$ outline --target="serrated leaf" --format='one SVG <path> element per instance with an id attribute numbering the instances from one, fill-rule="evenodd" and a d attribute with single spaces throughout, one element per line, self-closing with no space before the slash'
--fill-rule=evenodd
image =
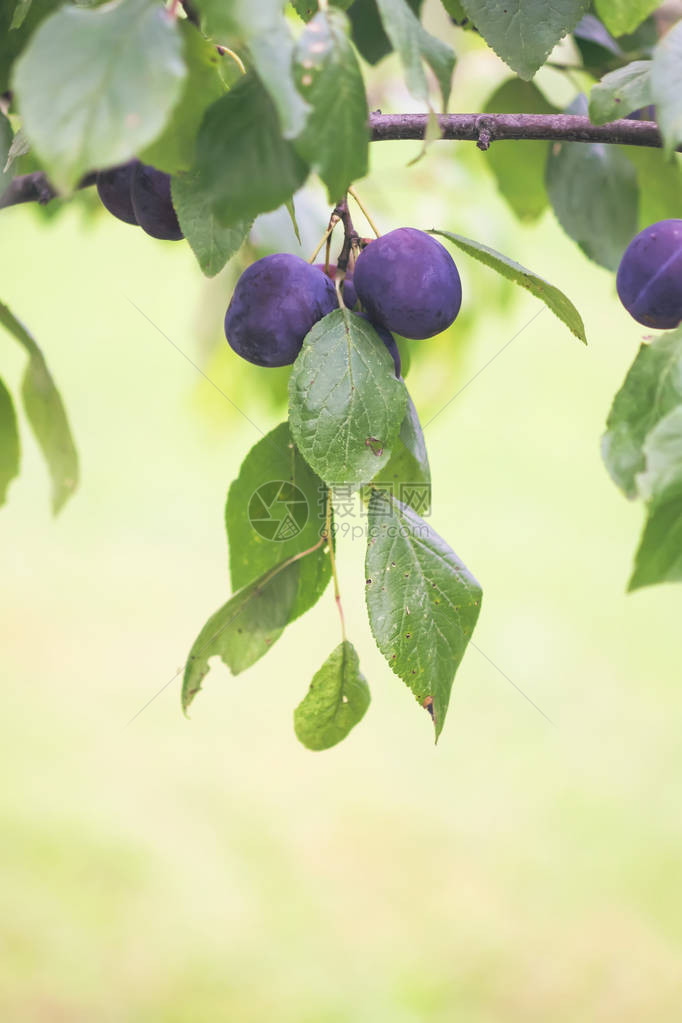
<path id="1" fill-rule="evenodd" d="M 372 486 L 383 491 L 390 487 L 390 493 L 403 503 L 413 508 L 417 513 L 428 514 L 431 510 L 431 474 L 426 447 L 421 426 L 416 409 L 408 392 L 406 411 L 390 460 L 372 481 Z"/>
<path id="2" fill-rule="evenodd" d="M 523 141 L 491 146 L 485 155 L 485 161 L 495 175 L 499 190 L 520 220 L 535 220 L 541 215 L 548 203 L 544 174 L 550 142 Z M 557 111 L 534 84 L 515 79 L 509 79 L 496 89 L 486 103 L 484 112 L 499 113 L 514 113 L 551 114 Z"/>
<path id="3" fill-rule="evenodd" d="M 370 704 L 370 692 L 365 678 L 360 671 L 358 656 L 352 644 L 345 639 L 330 655 L 313 677 L 307 694 L 294 712 L 294 727 L 297 738 L 308 749 L 318 751 L 330 748 L 342 741 L 364 716 Z"/>
<path id="4" fill-rule="evenodd" d="M 202 123 L 197 140 L 196 160 L 193 172 L 197 173 L 206 206 L 218 222 L 226 226 L 240 225 L 261 213 L 276 209 L 291 197 L 307 176 L 308 168 L 290 143 L 283 138 L 275 108 L 268 94 L 255 76 L 247 74 L 228 93 L 209 108 Z"/>
<path id="5" fill-rule="evenodd" d="M 297 151 L 326 184 L 331 204 L 337 202 L 353 182 L 367 174 L 369 142 L 367 123 L 369 113 L 361 71 L 348 35 L 348 20 L 342 12 L 330 8 L 317 14 L 298 38 L 295 54 L 295 72 L 299 89 L 312 108 L 305 129 L 296 142 Z"/>
<path id="6" fill-rule="evenodd" d="M 615 36 L 622 36 L 633 32 L 642 21 L 660 5 L 661 0 L 595 0 L 595 6 L 599 16 L 611 33 Z"/>
<path id="7" fill-rule="evenodd" d="M 442 730 L 454 678 L 478 619 L 482 595 L 481 587 L 452 550 L 412 509 L 375 491 L 369 504 L 369 537 L 366 560 L 366 599 L 371 628 L 378 646 L 393 671 L 406 683 L 420 703 L 432 713 L 437 740 Z"/>
<path id="8" fill-rule="evenodd" d="M 49 371 L 42 352 L 28 331 L 4 304 L 0 302 L 0 322 L 28 352 L 29 360 L 22 382 L 22 396 L 26 414 L 49 470 L 52 483 L 52 513 L 57 514 L 74 491 L 78 482 L 78 459 L 63 403 Z"/>
<path id="9" fill-rule="evenodd" d="M 42 23 L 16 65 L 13 81 L 25 132 L 47 167 L 51 179 L 58 188 L 72 188 L 87 170 L 123 163 L 160 134 L 181 94 L 186 71 L 177 23 L 153 0 L 122 0 L 91 10 L 66 5 Z"/>
<path id="10" fill-rule="evenodd" d="M 670 155 L 682 142 L 682 21 L 679 21 L 661 40 L 654 50 L 651 74 L 651 91 L 652 101 L 656 107 L 656 116 L 664 141 L 665 152 Z"/>
<path id="11" fill-rule="evenodd" d="M 543 0 L 505 0 L 504 5 L 494 0 L 461 0 L 464 8 L 490 47 L 523 79 L 529 80 L 543 64 L 556 44 L 575 27 L 590 6 L 590 0 L 554 0 L 550 5 Z"/>
<path id="12" fill-rule="evenodd" d="M 232 226 L 225 226 L 218 221 L 210 202 L 210 194 L 203 184 L 201 171 L 197 170 L 171 178 L 172 200 L 183 232 L 199 263 L 202 272 L 209 277 L 215 276 L 238 250 L 248 235 L 251 228 L 251 221 L 238 223 Z"/>
<path id="13" fill-rule="evenodd" d="M 176 174 L 191 167 L 194 159 L 197 133 L 206 109 L 226 92 L 219 70 L 221 58 L 215 46 L 209 43 L 188 20 L 178 24 L 183 42 L 183 53 L 187 71 L 182 93 L 161 136 L 140 154 L 140 160 L 168 173 Z"/>
<path id="14" fill-rule="evenodd" d="M 328 485 L 347 484 L 358 487 L 368 482 L 388 463 L 405 411 L 407 398 L 404 384 L 396 378 L 393 360 L 384 345 L 377 345 L 375 331 L 366 321 L 343 310 L 337 310 L 318 322 L 307 335 L 292 370 L 289 385 L 289 419 L 292 435 L 299 450 L 310 466 Z"/>
<path id="15" fill-rule="evenodd" d="M 8 486 L 19 473 L 20 451 L 17 421 L 12 399 L 2 379 L 0 379 L 0 506 L 4 504 L 6 500 Z"/>
<path id="16" fill-rule="evenodd" d="M 591 90 L 589 104 L 589 115 L 592 123 L 603 124 L 624 117 L 636 110 L 652 103 L 650 75 L 652 61 L 634 61 L 629 64 L 605 75 Z"/>
<path id="17" fill-rule="evenodd" d="M 640 346 L 638 354 L 615 398 L 607 420 L 607 430 L 602 441 L 602 457 L 613 480 L 630 499 L 638 495 L 637 477 L 645 468 L 644 446 L 647 436 L 665 416 L 682 403 L 682 328 L 662 334 L 651 344 Z"/>
<path id="18" fill-rule="evenodd" d="M 546 170 L 546 179 L 548 195 L 557 219 L 564 230 L 594 262 L 611 270 L 617 269 L 625 249 L 637 231 L 638 215 L 638 192 L 636 174 L 626 155 L 617 146 L 597 143 L 554 142 L 551 148 Z M 588 109 L 585 96 L 581 96 L 568 108 L 567 113 L 584 115 Z"/>
<path id="19" fill-rule="evenodd" d="M 441 94 L 443 109 L 447 109 L 455 60 L 455 56 L 451 48 L 425 30 L 407 0 L 377 0 L 377 7 L 386 34 L 400 58 L 408 89 L 416 99 L 429 103 L 428 82 L 424 69 L 424 63 L 430 67 L 438 82 Z"/>
<path id="20" fill-rule="evenodd" d="M 430 232 L 446 238 L 469 255 L 488 266 L 502 276 L 529 291 L 543 302 L 569 329 L 583 343 L 587 343 L 583 321 L 577 309 L 562 291 L 531 271 L 498 252 L 476 241 L 445 231 L 434 230 Z"/>
<path id="21" fill-rule="evenodd" d="M 283 13 L 284 3 L 279 0 L 208 0 L 198 0 L 198 5 L 204 15 L 204 26 L 208 34 L 214 37 L 218 43 L 225 43 L 225 37 L 235 37 L 248 48 L 254 68 L 275 105 L 284 137 L 290 139 L 298 135 L 303 128 L 308 111 L 307 104 L 296 89 L 292 71 L 293 41 L 289 27 Z"/>
<path id="22" fill-rule="evenodd" d="M 234 590 L 248 585 L 279 563 L 314 547 L 319 541 L 325 528 L 327 488 L 298 453 L 286 421 L 266 435 L 250 450 L 229 490 L 225 514 L 229 549 L 231 582 Z M 328 584 L 331 574 L 329 554 L 320 546 L 301 560 L 296 597 L 290 611 L 290 622 L 314 605 Z"/>
<path id="23" fill-rule="evenodd" d="M 290 619 L 291 610 L 295 603 L 298 586 L 299 562 L 289 564 L 285 562 L 236 594 L 208 619 L 191 648 L 184 672 L 182 692 L 182 707 L 186 711 L 201 687 L 201 682 L 208 672 L 210 658 L 218 655 L 235 676 L 260 659 L 280 636 Z"/>

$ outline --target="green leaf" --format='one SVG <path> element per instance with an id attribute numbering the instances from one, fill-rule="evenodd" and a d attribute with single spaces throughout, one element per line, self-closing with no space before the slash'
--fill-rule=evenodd
<path id="1" fill-rule="evenodd" d="M 189 169 L 194 161 L 197 132 L 206 109 L 226 92 L 219 70 L 221 58 L 215 46 L 206 41 L 191 23 L 186 20 L 178 25 L 183 39 L 184 55 L 187 73 L 181 97 L 174 109 L 162 135 L 140 154 L 140 160 L 172 175 Z"/>
<path id="2" fill-rule="evenodd" d="M 286 421 L 266 435 L 249 452 L 229 490 L 225 514 L 229 547 L 231 582 L 234 590 L 246 586 L 278 564 L 315 546 L 319 542 L 325 527 L 327 488 L 296 450 Z M 331 574 L 329 556 L 322 545 L 300 561 L 297 595 L 290 611 L 290 622 L 314 605 L 328 584 Z"/>
<path id="3" fill-rule="evenodd" d="M 201 170 L 197 170 L 171 178 L 172 199 L 181 228 L 195 255 L 204 274 L 209 277 L 215 276 L 239 249 L 250 232 L 251 221 L 237 223 L 233 226 L 224 226 L 218 220 L 211 206 L 209 193 L 204 185 Z"/>
<path id="4" fill-rule="evenodd" d="M 490 0 L 462 0 L 462 5 L 490 47 L 523 79 L 529 80 L 543 64 L 556 44 L 575 27 L 590 5 L 590 0 L 554 0 L 550 5 L 543 0 L 505 0 L 504 4 Z"/>
<path id="5" fill-rule="evenodd" d="M 366 560 L 366 599 L 371 628 L 378 646 L 393 671 L 406 683 L 420 703 L 432 713 L 437 740 L 443 727 L 453 680 L 478 619 L 482 593 L 480 586 L 449 546 L 410 508 L 375 491 L 369 504 L 369 538 Z"/>
<path id="6" fill-rule="evenodd" d="M 367 127 L 368 109 L 361 71 L 348 35 L 348 20 L 342 12 L 329 9 L 316 14 L 299 38 L 295 53 L 296 78 L 301 92 L 312 107 L 304 132 L 296 142 L 297 151 L 320 176 L 327 187 L 331 204 L 337 202 L 353 182 L 367 174 L 369 142 Z"/>
<path id="7" fill-rule="evenodd" d="M 650 105 L 652 101 L 650 77 L 652 61 L 635 61 L 607 74 L 592 88 L 589 103 L 589 117 L 594 124 L 603 124 L 626 116 L 639 108 Z"/>
<path id="8" fill-rule="evenodd" d="M 181 40 L 176 21 L 154 0 L 119 0 L 93 11 L 66 5 L 42 23 L 16 65 L 13 81 L 26 134 L 43 160 L 56 187 L 68 189 L 75 186 L 85 171 L 126 161 L 160 134 L 180 96 L 185 73 Z"/>
<path id="9" fill-rule="evenodd" d="M 370 692 L 365 678 L 360 671 L 358 656 L 351 642 L 344 640 L 330 655 L 313 677 L 307 694 L 294 712 L 294 727 L 297 738 L 308 749 L 318 751 L 327 749 L 342 741 L 364 716 L 370 704 Z"/>
<path id="10" fill-rule="evenodd" d="M 31 335 L 4 304 L 0 302 L 0 322 L 28 352 L 29 360 L 22 384 L 22 396 L 27 417 L 47 464 L 52 482 L 52 513 L 57 514 L 74 491 L 78 482 L 78 459 L 63 403 L 46 364 L 43 354 Z"/>
<path id="11" fill-rule="evenodd" d="M 286 201 L 284 205 L 289 215 L 294 233 L 299 245 L 302 245 L 302 241 L 299 227 L 297 219 L 293 196 L 291 199 Z"/>
<path id="12" fill-rule="evenodd" d="M 19 437 L 16 416 L 11 396 L 1 378 L 0 380 L 0 506 L 5 503 L 9 484 L 19 474 L 20 454 Z"/>
<path id="13" fill-rule="evenodd" d="M 660 5 L 661 0 L 595 0 L 595 6 L 599 16 L 611 33 L 615 36 L 625 35 L 633 32 L 642 21 Z"/>
<path id="14" fill-rule="evenodd" d="M 447 108 L 456 56 L 450 47 L 426 31 L 406 0 L 377 0 L 377 6 L 385 32 L 401 60 L 408 89 L 416 99 L 429 103 L 428 82 L 424 69 L 424 62 L 430 67 L 438 82 L 442 98 L 443 109 Z"/>
<path id="15" fill-rule="evenodd" d="M 469 23 L 469 19 L 462 3 L 461 0 L 442 0 L 443 6 L 448 14 L 459 27 L 464 27 L 464 25 Z"/>
<path id="16" fill-rule="evenodd" d="M 302 349 L 294 364 L 289 383 L 289 418 L 292 435 L 300 452 L 312 468 L 328 485 L 349 484 L 358 487 L 368 482 L 388 463 L 406 408 L 407 394 L 403 383 L 395 377 L 393 361 L 385 346 L 376 344 L 376 333 L 366 321 L 344 310 L 337 310 L 318 322 L 305 338 Z"/>
<path id="17" fill-rule="evenodd" d="M 392 52 L 392 44 L 384 30 L 377 6 L 376 0 L 356 0 L 349 8 L 348 12 L 352 27 L 353 41 L 365 60 L 371 64 L 375 64 Z M 407 0 L 412 11 L 418 17 L 424 0 Z"/>
<path id="18" fill-rule="evenodd" d="M 30 152 L 30 143 L 24 132 L 20 129 L 13 138 L 9 147 L 6 151 L 5 161 L 2 170 L 3 175 L 7 175 L 7 179 L 11 179 L 13 172 L 9 173 L 15 161 Z M 5 150 L 3 145 L 3 155 Z"/>
<path id="19" fill-rule="evenodd" d="M 611 270 L 617 269 L 625 249 L 637 231 L 638 217 L 638 194 L 636 172 L 625 154 L 616 146 L 599 143 L 555 142 L 551 148 L 546 170 L 547 191 L 557 219 L 566 233 L 575 240 L 586 255 L 595 262 Z M 586 114 L 586 100 L 582 95 L 569 107 L 567 113 Z"/>
<path id="20" fill-rule="evenodd" d="M 249 75 L 240 80 L 228 93 L 209 108 L 202 123 L 197 140 L 196 161 L 193 171 L 197 172 L 196 184 L 201 186 L 206 206 L 220 223 L 226 226 L 242 225 L 260 213 L 275 209 L 289 199 L 306 178 L 308 169 L 291 144 L 283 138 L 275 108 L 268 94 L 255 76 Z"/>
<path id="21" fill-rule="evenodd" d="M 652 100 L 656 107 L 657 120 L 664 140 L 665 152 L 669 154 L 682 143 L 682 20 L 667 33 L 655 48 L 651 73 L 651 84 Z"/>
<path id="22" fill-rule="evenodd" d="M 636 168 L 639 193 L 639 216 L 638 227 L 642 229 L 661 220 L 678 218 L 682 209 L 682 170 L 680 157 L 676 155 L 672 159 L 666 158 L 662 150 L 644 147 L 628 147 L 625 151 L 629 160 Z"/>
<path id="23" fill-rule="evenodd" d="M 32 0 L 16 0 L 14 11 L 10 25 L 10 30 L 14 30 L 20 28 L 27 16 L 30 10 Z"/>
<path id="24" fill-rule="evenodd" d="M 0 94 L 6 92 L 10 86 L 10 79 L 13 63 L 25 47 L 27 41 L 39 23 L 57 7 L 63 0 L 34 0 L 23 16 L 20 25 L 16 26 L 14 22 L 17 9 L 13 8 L 11 0 L 5 0 L 0 6 Z"/>
<path id="25" fill-rule="evenodd" d="M 563 292 L 526 268 L 498 252 L 480 243 L 449 232 L 436 230 L 429 232 L 445 237 L 469 255 L 488 266 L 502 276 L 529 291 L 544 302 L 547 306 L 569 329 L 582 343 L 587 343 L 583 321 L 577 309 Z"/>
<path id="26" fill-rule="evenodd" d="M 0 197 L 14 176 L 11 170 L 12 156 L 12 147 L 14 140 L 11 125 L 9 121 L 4 114 L 0 113 Z"/>
<path id="27" fill-rule="evenodd" d="M 290 619 L 291 610 L 295 603 L 299 576 L 299 562 L 289 564 L 285 562 L 235 595 L 208 619 L 191 648 L 185 668 L 182 691 L 182 707 L 186 711 L 201 687 L 201 682 L 208 672 L 210 658 L 218 655 L 235 676 L 260 659 L 280 636 Z"/>
<path id="28" fill-rule="evenodd" d="M 641 346 L 637 356 L 614 400 L 607 422 L 607 430 L 602 441 L 602 455 L 607 468 L 614 481 L 630 499 L 638 495 L 637 476 L 644 471 L 646 462 L 644 448 L 647 436 L 663 418 L 682 403 L 682 328 L 659 335 L 653 343 Z"/>
<path id="29" fill-rule="evenodd" d="M 490 146 L 484 158 L 496 177 L 499 190 L 520 220 L 530 221 L 539 218 L 548 203 L 544 174 L 550 143 L 522 141 Z M 518 112 L 542 114 L 549 114 L 557 112 L 534 84 L 515 79 L 508 79 L 494 92 L 485 105 L 485 111 L 492 113 L 511 113 Z"/>
<path id="30" fill-rule="evenodd" d="M 289 27 L 283 13 L 284 3 L 279 0 L 198 0 L 198 5 L 204 14 L 204 25 L 208 34 L 213 36 L 218 43 L 224 43 L 227 36 L 236 37 L 248 48 L 254 68 L 273 101 L 280 120 L 282 133 L 285 138 L 293 138 L 300 133 L 305 123 L 308 107 L 296 88 L 292 72 L 293 41 Z"/>
<path id="31" fill-rule="evenodd" d="M 305 22 L 308 22 L 318 13 L 319 7 L 317 0 L 291 0 L 291 5 Z M 350 7 L 354 0 L 331 0 L 332 6 L 345 11 Z"/>
<path id="32" fill-rule="evenodd" d="M 421 426 L 416 409 L 408 392 L 406 411 L 390 460 L 372 481 L 372 486 L 384 490 L 389 488 L 392 495 L 411 507 L 418 513 L 427 514 L 431 512 L 431 474 L 426 447 Z"/>

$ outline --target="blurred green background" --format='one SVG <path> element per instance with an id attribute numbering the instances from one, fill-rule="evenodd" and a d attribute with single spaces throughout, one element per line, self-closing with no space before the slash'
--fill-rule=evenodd
<path id="1" fill-rule="evenodd" d="M 56 521 L 50 517 L 47 475 L 29 432 L 23 429 L 23 468 L 2 512 L 3 787 L 0 796 L 0 1019 L 12 1021 L 315 1023 L 484 1023 L 679 1020 L 682 993 L 681 700 L 678 648 L 682 590 L 671 586 L 624 595 L 643 514 L 613 487 L 600 461 L 599 440 L 610 404 L 642 337 L 616 299 L 612 276 L 588 263 L 547 211 L 537 225 L 520 228 L 498 196 L 483 155 L 469 144 L 436 143 L 417 166 L 406 167 L 418 146 L 384 142 L 374 147 L 372 175 L 358 189 L 384 230 L 403 225 L 451 229 L 497 247 L 565 289 L 584 315 L 591 345 L 585 350 L 538 301 L 460 256 L 466 307 L 452 330 L 433 342 L 413 342 L 409 389 L 426 426 L 434 480 L 433 526 L 448 540 L 485 587 L 480 624 L 457 678 L 446 728 L 436 749 L 429 720 L 374 647 L 363 608 L 363 542 L 342 540 L 338 559 L 349 630 L 372 690 L 371 711 L 346 742 L 324 754 L 307 753 L 294 738 L 291 712 L 339 636 L 332 591 L 243 677 L 215 665 L 188 721 L 180 715 L 178 671 L 200 626 L 229 593 L 223 511 L 226 489 L 259 432 L 164 338 L 162 331 L 264 432 L 284 418 L 285 375 L 240 364 L 222 339 L 222 319 L 239 262 L 211 283 L 202 278 L 187 246 L 160 243 L 106 215 L 86 216 L 92 200 L 82 198 L 50 217 L 23 206 L 2 212 L 2 298 L 33 331 L 62 390 L 81 457 L 81 488 Z M 458 66 L 451 109 L 479 109 L 504 70 L 494 57 L 473 47 Z M 388 110 L 414 109 L 390 60 L 370 83 L 370 104 Z M 296 200 L 307 255 L 323 231 L 329 208 L 315 185 Z M 277 213 L 260 224 L 245 260 L 274 247 L 299 251 L 286 219 Z M 23 352 L 5 335 L 0 370 L 17 393 Z M 566 91 L 558 75 L 545 71 L 544 88 Z"/>

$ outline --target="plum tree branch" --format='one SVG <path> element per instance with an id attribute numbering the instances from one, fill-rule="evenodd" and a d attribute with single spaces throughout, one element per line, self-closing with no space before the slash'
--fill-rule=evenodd
<path id="1" fill-rule="evenodd" d="M 562 114 L 543 115 L 525 114 L 472 114 L 442 114 L 438 118 L 444 140 L 457 141 L 474 141 L 481 149 L 487 149 L 493 143 L 505 141 L 532 141 L 545 140 L 561 142 L 595 143 L 658 148 L 662 148 L 662 139 L 656 122 L 623 119 L 602 125 L 594 125 L 587 117 Z M 370 115 L 369 128 L 371 141 L 404 140 L 423 140 L 428 118 L 427 114 L 384 114 L 377 110 Z M 0 209 L 22 203 L 35 201 L 43 204 L 58 195 L 43 172 L 33 172 L 13 179 L 0 197 Z M 79 189 L 95 183 L 96 173 L 86 174 L 79 184 Z"/>

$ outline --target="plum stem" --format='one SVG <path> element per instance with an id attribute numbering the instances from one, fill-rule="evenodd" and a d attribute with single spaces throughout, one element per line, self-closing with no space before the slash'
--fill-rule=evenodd
<path id="1" fill-rule="evenodd" d="M 372 218 L 361 201 L 356 191 L 351 187 L 348 188 L 348 193 L 354 200 L 377 238 L 381 236 Z"/>
<path id="2" fill-rule="evenodd" d="M 243 62 L 237 53 L 228 47 L 220 44 L 216 47 L 220 55 L 226 55 L 236 63 L 242 74 L 246 75 L 246 69 Z"/>
<path id="3" fill-rule="evenodd" d="M 332 491 L 330 487 L 327 494 L 325 533 L 329 540 L 329 552 L 331 568 L 334 585 L 334 593 L 341 624 L 341 628 L 342 638 L 345 643 L 347 639 L 345 624 L 345 620 L 340 593 L 333 541 L 331 533 L 332 503 Z"/>
<path id="4" fill-rule="evenodd" d="M 337 223 L 339 222 L 340 218 L 336 217 L 332 214 L 328 228 L 308 261 L 311 265 L 314 263 L 319 253 L 325 244 L 329 242 L 330 237 Z M 327 257 L 327 264 L 328 262 L 328 255 Z"/>

